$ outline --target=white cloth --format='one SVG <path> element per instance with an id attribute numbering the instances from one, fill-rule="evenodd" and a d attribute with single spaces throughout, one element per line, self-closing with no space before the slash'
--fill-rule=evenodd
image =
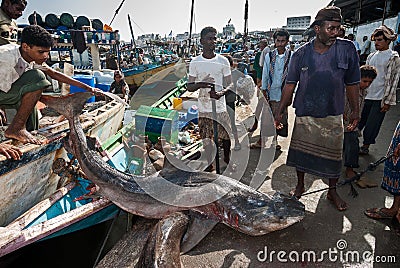
<path id="1" fill-rule="evenodd" d="M 8 44 L 0 46 L 0 90 L 7 93 L 11 88 L 12 84 L 26 71 L 32 69 L 39 69 L 44 71 L 50 67 L 44 64 L 43 65 L 39 65 L 34 62 L 29 63 L 23 59 L 20 53 L 19 48 L 21 46 L 14 44 Z"/>
<path id="2" fill-rule="evenodd" d="M 200 55 L 192 59 L 189 66 L 189 76 L 195 77 L 195 82 L 199 82 L 203 81 L 206 76 L 209 75 L 214 78 L 215 82 L 215 91 L 217 92 L 223 90 L 223 83 L 224 77 L 231 75 L 230 65 L 228 59 L 223 56 L 217 54 L 213 59 L 207 59 Z M 210 88 L 199 88 L 198 106 L 198 110 L 203 113 L 212 112 L 212 104 L 211 99 L 209 94 Z M 226 112 L 225 95 L 218 100 L 216 100 L 216 113 Z"/>
<path id="3" fill-rule="evenodd" d="M 387 73 L 388 65 L 389 60 L 392 54 L 392 50 L 388 49 L 383 51 L 377 51 L 372 57 L 368 58 L 366 64 L 374 66 L 377 68 L 377 76 L 368 88 L 366 98 L 364 99 L 373 100 L 382 100 L 384 94 L 385 86 L 385 74 Z"/>
<path id="4" fill-rule="evenodd" d="M 259 65 L 262 66 L 264 66 L 264 63 L 266 55 L 271 51 L 271 48 L 268 46 L 266 46 L 261 53 L 259 61 Z"/>

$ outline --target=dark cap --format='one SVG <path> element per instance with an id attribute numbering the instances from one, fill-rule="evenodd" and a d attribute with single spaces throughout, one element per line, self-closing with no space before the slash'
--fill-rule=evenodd
<path id="1" fill-rule="evenodd" d="M 310 27 L 313 27 L 317 22 L 326 21 L 331 21 L 340 22 L 342 21 L 341 10 L 341 9 L 335 6 L 328 6 L 330 7 L 326 7 L 318 11 L 318 12 L 313 23 L 312 23 Z"/>

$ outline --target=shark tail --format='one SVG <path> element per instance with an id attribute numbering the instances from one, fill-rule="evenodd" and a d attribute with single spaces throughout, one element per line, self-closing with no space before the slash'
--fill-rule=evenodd
<path id="1" fill-rule="evenodd" d="M 75 93 L 60 97 L 53 97 L 45 95 L 41 97 L 40 101 L 44 103 L 51 108 L 55 110 L 59 113 L 67 117 L 68 118 L 72 118 L 78 115 L 82 112 L 84 105 L 88 99 L 93 95 L 88 92 L 81 92 L 79 93 Z"/>

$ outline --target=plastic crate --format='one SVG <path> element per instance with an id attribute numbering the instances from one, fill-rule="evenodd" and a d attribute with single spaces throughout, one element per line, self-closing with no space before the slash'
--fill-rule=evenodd
<path id="1" fill-rule="evenodd" d="M 154 143 L 158 142 L 158 137 L 164 136 L 169 143 L 176 144 L 178 141 L 179 126 L 178 125 L 178 112 L 175 110 L 170 110 L 147 106 L 141 105 L 136 112 L 135 117 L 135 134 L 138 135 L 142 134 L 147 135 L 150 140 Z"/>

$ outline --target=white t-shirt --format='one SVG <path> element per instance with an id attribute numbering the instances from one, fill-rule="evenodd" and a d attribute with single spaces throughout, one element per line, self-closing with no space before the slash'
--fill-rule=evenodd
<path id="1" fill-rule="evenodd" d="M 0 46 L 0 75 L 1 79 L 0 80 L 0 90 L 7 93 L 11 88 L 12 84 L 26 71 L 32 69 L 38 69 L 44 71 L 49 68 L 46 64 L 39 65 L 34 62 L 29 63 L 23 59 L 20 53 L 19 48 L 21 46 L 14 44 L 8 44 Z"/>
<path id="2" fill-rule="evenodd" d="M 200 55 L 192 59 L 189 66 L 189 76 L 196 77 L 195 82 L 201 82 L 208 75 L 214 78 L 215 82 L 215 91 L 217 92 L 223 90 L 223 83 L 224 77 L 231 75 L 230 65 L 228 60 L 223 56 L 217 54 L 213 59 L 207 59 Z M 198 106 L 199 112 L 212 112 L 212 104 L 211 99 L 209 94 L 210 88 L 199 88 Z M 225 96 L 224 96 L 217 100 L 216 101 L 216 112 L 218 113 L 225 112 L 226 110 Z"/>
<path id="3" fill-rule="evenodd" d="M 392 54 L 392 50 L 388 49 L 384 51 L 377 51 L 369 58 L 367 60 L 366 64 L 371 65 L 377 68 L 377 76 L 368 88 L 366 98 L 364 99 L 375 100 L 382 100 L 384 94 L 385 76 L 387 72 L 387 68 L 388 62 Z"/>

